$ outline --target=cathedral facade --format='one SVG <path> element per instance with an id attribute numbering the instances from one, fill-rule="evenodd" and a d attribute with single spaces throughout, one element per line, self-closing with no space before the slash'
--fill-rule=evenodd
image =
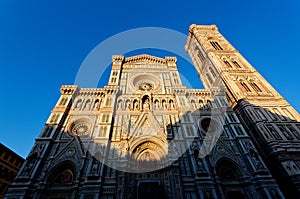
<path id="1" fill-rule="evenodd" d="M 191 25 L 186 46 L 186 50 L 190 55 L 206 89 L 188 89 L 182 85 L 176 62 L 176 57 L 160 58 L 145 54 L 130 57 L 112 56 L 112 67 L 108 84 L 103 88 L 80 88 L 75 85 L 63 85 L 60 90 L 61 95 L 14 182 L 8 191 L 6 198 L 106 198 L 186 198 L 190 199 L 267 198 L 281 198 L 290 197 L 287 192 L 291 191 L 294 195 L 299 193 L 299 153 L 295 147 L 299 142 L 299 115 L 224 38 L 215 26 L 203 26 Z M 284 177 L 284 184 L 279 180 Z"/>

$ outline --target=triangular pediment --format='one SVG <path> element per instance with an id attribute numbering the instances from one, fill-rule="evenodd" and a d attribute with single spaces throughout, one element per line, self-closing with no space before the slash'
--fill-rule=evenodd
<path id="1" fill-rule="evenodd" d="M 82 157 L 84 153 L 84 152 L 82 149 L 81 145 L 76 137 L 73 137 L 70 141 L 64 144 L 62 143 L 59 144 L 59 149 L 58 147 L 57 152 L 54 156 L 54 160 L 51 165 L 55 165 L 58 163 L 68 159 L 75 163 L 80 164 L 80 160 Z"/>
<path id="2" fill-rule="evenodd" d="M 158 57 L 149 55 L 147 54 L 140 54 L 142 55 L 133 56 L 125 58 L 125 63 L 130 64 L 159 64 L 164 65 L 166 64 L 166 60 L 163 58 Z"/>
<path id="3" fill-rule="evenodd" d="M 222 139 L 219 139 L 217 142 L 217 143 L 212 150 L 211 154 L 212 158 L 215 162 L 222 157 L 234 158 L 235 157 L 235 153 L 233 149 L 231 147 L 228 141 L 222 141 Z"/>
<path id="4" fill-rule="evenodd" d="M 133 129 L 132 129 L 130 137 L 134 140 L 139 138 L 152 137 L 158 137 L 163 140 L 167 139 L 163 129 L 163 128 L 159 123 L 155 117 L 150 112 L 148 113 L 142 113 L 137 120 L 135 124 Z"/>

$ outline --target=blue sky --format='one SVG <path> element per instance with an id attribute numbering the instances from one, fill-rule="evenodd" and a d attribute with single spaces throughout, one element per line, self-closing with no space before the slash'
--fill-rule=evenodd
<path id="1" fill-rule="evenodd" d="M 92 49 L 109 37 L 126 30 L 142 27 L 161 27 L 175 30 L 187 34 L 190 24 L 216 24 L 221 32 L 242 54 L 295 108 L 299 113 L 300 105 L 298 100 L 300 80 L 299 76 L 300 70 L 299 48 L 300 44 L 300 4 L 298 0 L 285 1 L 243 1 L 239 0 L 227 1 L 222 0 L 218 1 L 141 1 L 83 1 L 74 0 L 60 1 L 56 0 L 48 1 L 40 1 L 34 0 L 24 1 L 9 0 L 0 2 L 0 61 L 1 71 L 0 75 L 1 91 L 1 109 L 0 122 L 1 126 L 0 141 L 20 155 L 26 157 L 43 126 L 57 100 L 60 95 L 59 89 L 62 84 L 73 84 L 78 70 L 82 62 Z M 178 60 L 178 67 L 184 76 L 196 72 L 186 61 Z M 164 56 L 166 52 L 146 50 L 141 51 L 147 53 L 151 52 L 158 56 Z M 193 87 L 197 88 L 201 87 L 201 83 L 196 80 L 191 82 Z"/>

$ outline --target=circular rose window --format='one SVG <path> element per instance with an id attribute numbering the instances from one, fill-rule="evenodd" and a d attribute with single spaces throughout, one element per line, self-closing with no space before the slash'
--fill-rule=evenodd
<path id="1" fill-rule="evenodd" d="M 70 132 L 72 135 L 76 135 L 81 136 L 89 134 L 90 128 L 91 127 L 90 123 L 85 120 L 76 120 L 78 121 L 74 121 L 71 125 L 70 128 Z"/>
<path id="2" fill-rule="evenodd" d="M 138 90 L 147 91 L 151 91 L 159 89 L 159 79 L 153 75 L 145 74 L 142 75 L 134 76 L 131 81 L 131 83 L 132 87 Z"/>
<path id="3" fill-rule="evenodd" d="M 153 83 L 147 82 L 142 82 L 139 84 L 139 88 L 142 90 L 147 90 L 148 91 L 153 89 Z"/>

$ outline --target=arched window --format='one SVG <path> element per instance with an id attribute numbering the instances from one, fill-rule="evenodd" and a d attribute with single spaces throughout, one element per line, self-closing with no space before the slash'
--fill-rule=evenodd
<path id="1" fill-rule="evenodd" d="M 107 123 L 109 120 L 109 114 L 103 114 L 102 119 L 101 121 Z"/>
<path id="2" fill-rule="evenodd" d="M 65 161 L 52 169 L 47 177 L 47 182 L 43 191 L 43 196 L 40 198 L 70 198 L 72 197 L 72 193 L 74 190 L 73 186 L 76 179 L 77 173 L 75 165 L 70 161 Z"/>
<path id="3" fill-rule="evenodd" d="M 175 106 L 174 101 L 172 99 L 168 101 L 170 102 L 169 103 L 170 107 L 168 108 L 173 109 L 175 108 Z"/>
<path id="4" fill-rule="evenodd" d="M 216 77 L 216 75 L 214 71 L 210 66 L 209 69 L 213 77 Z"/>
<path id="5" fill-rule="evenodd" d="M 94 109 L 97 109 L 95 110 L 99 109 L 100 105 L 99 99 L 96 99 L 94 103 Z"/>
<path id="6" fill-rule="evenodd" d="M 191 104 L 193 108 L 197 108 L 197 106 L 194 99 L 192 99 L 191 102 Z"/>
<path id="7" fill-rule="evenodd" d="M 142 100 L 143 110 L 149 110 L 150 108 L 150 99 L 148 95 L 144 95 L 146 96 L 143 96 Z"/>
<path id="8" fill-rule="evenodd" d="M 245 82 L 241 81 L 240 80 L 240 84 L 246 92 L 251 92 L 250 88 L 248 86 Z"/>
<path id="9" fill-rule="evenodd" d="M 232 68 L 232 65 L 228 62 L 230 61 L 224 60 L 224 62 L 227 67 Z"/>
<path id="10" fill-rule="evenodd" d="M 163 99 L 162 102 L 162 108 L 165 109 L 167 108 L 166 100 Z"/>
<path id="11" fill-rule="evenodd" d="M 47 126 L 42 134 L 41 138 L 42 137 L 49 137 L 50 136 L 53 129 L 53 127 L 49 126 Z"/>
<path id="12" fill-rule="evenodd" d="M 250 82 L 251 85 L 256 92 L 262 92 L 262 91 L 257 85 L 255 82 Z"/>
<path id="13" fill-rule="evenodd" d="M 232 61 L 232 62 L 236 68 L 241 68 L 240 64 L 236 61 Z"/>
<path id="14" fill-rule="evenodd" d="M 223 50 L 223 49 L 219 44 L 217 41 L 210 41 L 210 43 L 214 48 L 216 50 Z"/>
<path id="15" fill-rule="evenodd" d="M 206 75 L 209 82 L 211 85 L 213 82 L 213 81 L 209 74 L 207 73 Z"/>
<path id="16" fill-rule="evenodd" d="M 116 81 L 116 77 L 112 77 L 111 80 L 112 83 L 115 83 Z"/>
<path id="17" fill-rule="evenodd" d="M 199 103 L 200 108 L 203 108 L 204 104 L 203 99 L 202 101 L 200 98 Z"/>
<path id="18" fill-rule="evenodd" d="M 123 109 L 123 102 L 120 98 L 120 100 L 118 100 L 117 109 Z"/>
<path id="19" fill-rule="evenodd" d="M 98 137 L 106 137 L 107 128 L 105 125 L 103 128 L 103 125 L 100 129 L 99 134 L 98 132 Z"/>
<path id="20" fill-rule="evenodd" d="M 160 108 L 159 101 L 156 99 L 154 102 L 154 107 L 155 109 L 159 109 Z"/>
<path id="21" fill-rule="evenodd" d="M 204 62 L 205 58 L 200 49 L 198 46 L 195 46 L 195 50 L 197 55 L 202 62 L 203 60 Z"/>
<path id="22" fill-rule="evenodd" d="M 91 105 L 91 101 L 92 100 L 88 99 L 85 104 L 85 107 L 83 107 L 87 110 L 89 110 Z"/>
<path id="23" fill-rule="evenodd" d="M 109 96 L 106 101 L 106 105 L 105 103 L 106 106 L 111 106 L 112 100 L 111 96 L 110 98 Z"/>
<path id="24" fill-rule="evenodd" d="M 63 97 L 60 102 L 59 104 L 60 106 L 64 106 L 66 103 L 68 99 L 67 97 Z"/>
<path id="25" fill-rule="evenodd" d="M 75 106 L 75 109 L 80 109 L 82 104 L 82 99 L 78 99 Z"/>
<path id="26" fill-rule="evenodd" d="M 137 99 L 136 98 L 133 102 L 133 108 L 134 110 L 138 110 L 139 108 L 139 104 Z"/>

